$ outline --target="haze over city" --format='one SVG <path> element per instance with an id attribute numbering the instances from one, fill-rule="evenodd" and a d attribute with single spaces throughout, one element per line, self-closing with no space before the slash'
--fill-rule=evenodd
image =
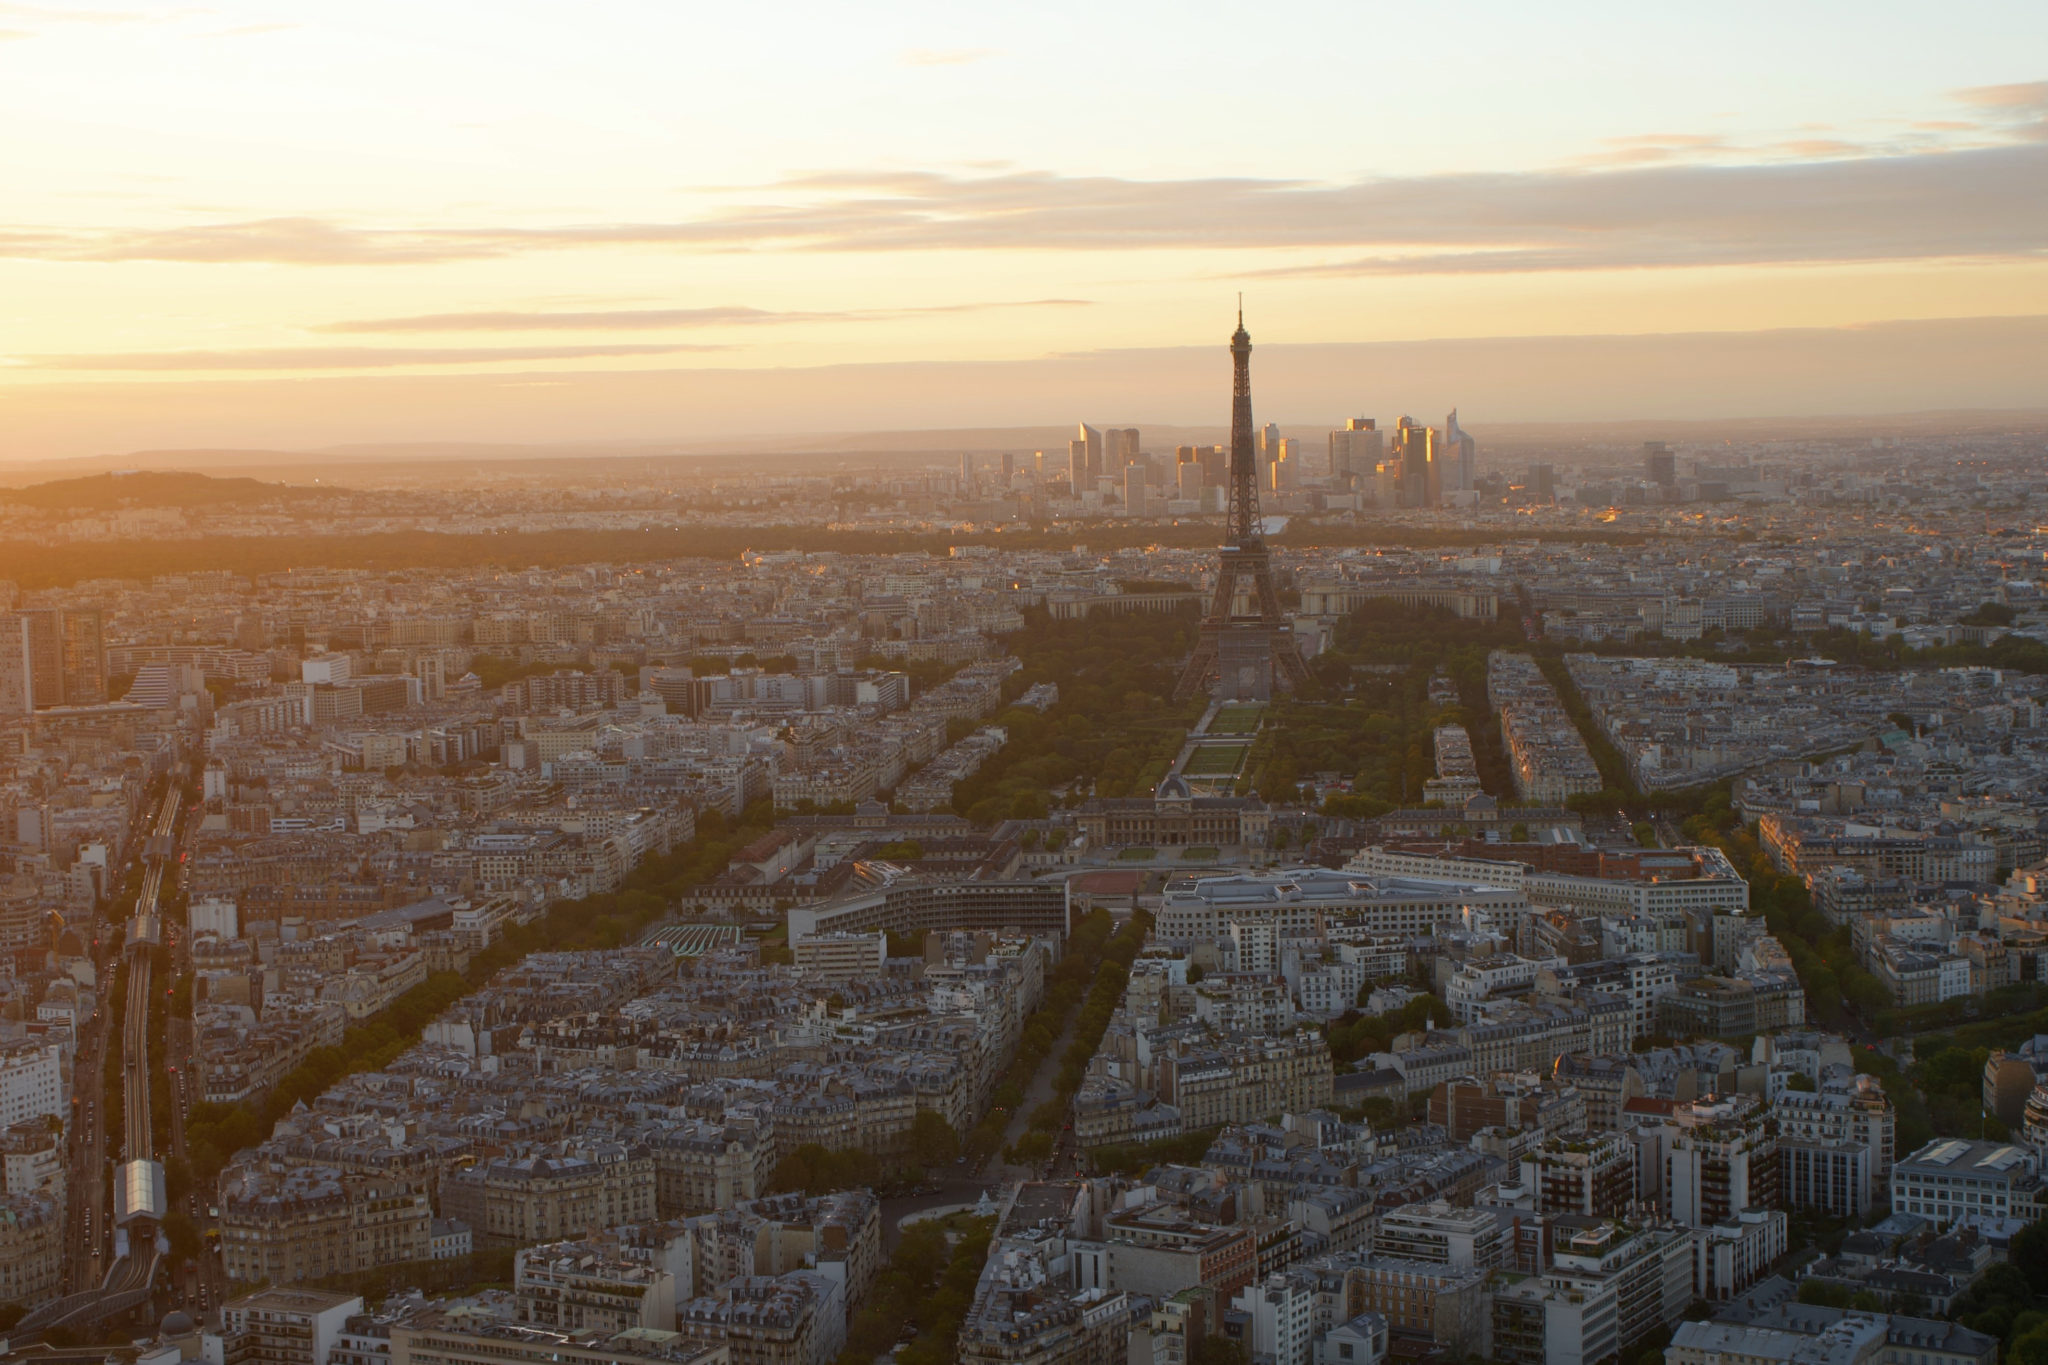
<path id="1" fill-rule="evenodd" d="M 1119 418 L 1201 422 L 1205 349 L 1234 291 L 1249 291 L 1277 418 L 1321 424 L 1380 401 L 1498 421 L 1755 416 L 2040 406 L 2048 210 L 2048 18 L 2030 5 L 1730 7 L 1709 14 L 1628 7 L 1293 5 L 1252 20 L 1231 6 L 1075 5 L 980 13 L 949 6 L 678 8 L 228 2 L 201 8 L 10 4 L 0 15 L 0 113 L 12 128 L 0 268 L 0 457 L 21 460 L 175 446 L 318 446 L 357 441 L 674 440 L 756 433 L 1048 424 L 1115 386 Z"/>
<path id="2" fill-rule="evenodd" d="M 2048 8 L 2007 5 L 774 5 L 0 0 L 0 566 L 0 1365 L 2048 1365 Z"/>

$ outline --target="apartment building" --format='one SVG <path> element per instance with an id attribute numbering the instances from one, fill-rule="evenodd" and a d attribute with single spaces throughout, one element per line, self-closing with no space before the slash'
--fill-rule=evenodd
<path id="1" fill-rule="evenodd" d="M 330 1356 L 350 1317 L 363 1311 L 363 1300 L 357 1296 L 308 1289 L 266 1288 L 228 1302 L 222 1306 L 221 1337 L 222 1365 L 329 1365 Z M 242 1278 L 230 1270 L 230 1278 Z"/>
<path id="2" fill-rule="evenodd" d="M 1837 1217 L 1862 1218 L 1886 1192 L 1894 1158 L 1895 1114 L 1876 1077 L 1836 1073 L 1825 1076 L 1818 1091 L 1785 1090 L 1770 1103 L 1777 1127 L 1782 1196 L 1787 1207 L 1816 1209 Z"/>
<path id="3" fill-rule="evenodd" d="M 62 1193 L 55 1197 L 47 1194 L 12 1191 L 0 1196 L 0 1302 L 33 1305 L 58 1295 L 63 1289 L 64 1250 Z"/>
<path id="4" fill-rule="evenodd" d="M 347 1174 L 335 1167 L 254 1161 L 228 1168 L 221 1177 L 220 1208 L 222 1266 L 230 1278 L 246 1283 L 264 1281 L 283 1285 L 329 1275 L 357 1273 L 381 1266 L 431 1259 L 432 1206 L 424 1187 L 404 1180 Z"/>
<path id="5" fill-rule="evenodd" d="M 495 1158 L 449 1174 L 440 1187 L 444 1215 L 468 1223 L 480 1247 L 546 1243 L 583 1230 L 651 1220 L 656 1216 L 654 1160 L 646 1149 L 590 1143 L 573 1152 L 545 1152 Z"/>
<path id="6" fill-rule="evenodd" d="M 521 1248 L 514 1261 L 514 1321 L 572 1332 L 596 1331 L 608 1336 L 636 1328 L 674 1329 L 678 1289 L 674 1275 L 656 1264 L 620 1255 L 611 1247 L 591 1242 L 565 1241 Z"/>

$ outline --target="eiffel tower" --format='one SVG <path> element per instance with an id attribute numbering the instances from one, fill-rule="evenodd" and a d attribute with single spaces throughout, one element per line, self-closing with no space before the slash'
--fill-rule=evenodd
<path id="1" fill-rule="evenodd" d="M 1217 585 L 1197 643 L 1178 680 L 1174 697 L 1183 700 L 1211 684 L 1220 699 L 1264 700 L 1277 688 L 1300 688 L 1310 681 L 1306 665 L 1294 643 L 1290 625 L 1282 618 L 1259 514 L 1257 464 L 1251 408 L 1249 371 L 1250 339 L 1243 325 L 1241 302 L 1237 328 L 1229 344 L 1234 363 L 1234 381 L 1227 541 L 1221 548 Z M 1240 580 L 1250 580 L 1253 613 L 1245 617 L 1233 614 Z"/>

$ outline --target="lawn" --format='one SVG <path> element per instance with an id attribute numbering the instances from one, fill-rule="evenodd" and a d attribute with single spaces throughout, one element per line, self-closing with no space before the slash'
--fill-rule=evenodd
<path id="1" fill-rule="evenodd" d="M 1219 849 L 1212 846 L 1191 846 L 1184 849 L 1180 855 L 1183 862 L 1213 862 L 1219 855 Z"/>
<path id="2" fill-rule="evenodd" d="M 1196 747 L 1182 770 L 1184 775 L 1190 777 L 1225 777 L 1235 775 L 1242 766 L 1249 746 L 1242 744 L 1203 744 Z"/>
<path id="3" fill-rule="evenodd" d="M 1258 730 L 1264 708 L 1260 706 L 1239 704 L 1222 706 L 1208 727 L 1207 733 L 1215 735 L 1252 734 Z"/>
<path id="4" fill-rule="evenodd" d="M 1118 856 L 1121 861 L 1153 861 L 1156 857 L 1156 850 L 1151 847 L 1132 847 L 1121 850 Z"/>

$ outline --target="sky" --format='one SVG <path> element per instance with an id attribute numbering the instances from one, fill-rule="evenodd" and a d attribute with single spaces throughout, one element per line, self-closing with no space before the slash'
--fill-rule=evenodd
<path id="1" fill-rule="evenodd" d="M 425 439 L 677 439 L 727 433 L 1094 420 L 1207 421 L 1228 399 L 1221 350 L 1242 290 L 1268 415 L 1305 420 L 1459 403 L 1472 422 L 2047 405 L 2048 237 L 2048 7 L 2040 4 L 1222 4 L 868 5 L 225 0 L 197 3 L 0 3 L 0 459 L 49 458 L 123 448 Z"/>

